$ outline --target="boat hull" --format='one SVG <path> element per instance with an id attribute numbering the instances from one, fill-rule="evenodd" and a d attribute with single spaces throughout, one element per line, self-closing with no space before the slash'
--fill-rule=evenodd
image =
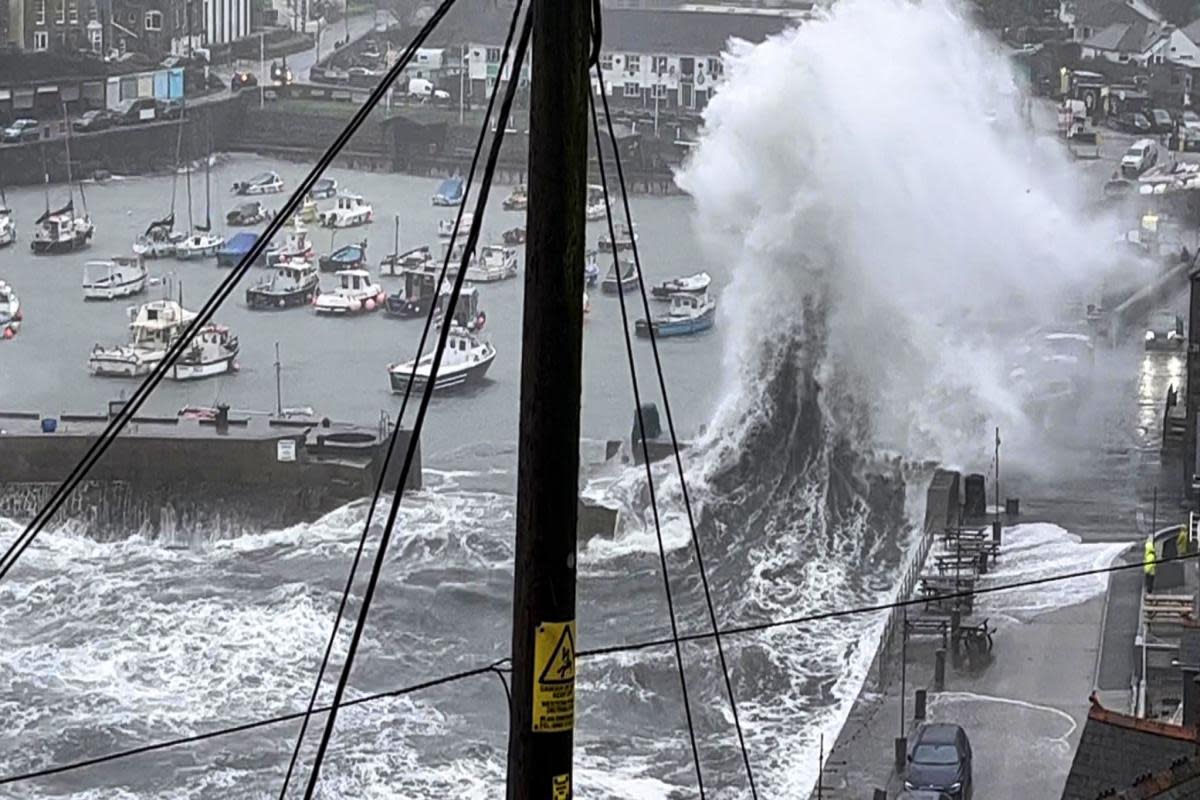
<path id="1" fill-rule="evenodd" d="M 652 327 L 655 338 L 664 338 L 689 336 L 704 332 L 712 328 L 715 321 L 715 311 L 710 311 L 694 318 L 675 320 L 655 320 L 649 324 L 645 319 L 638 319 L 635 324 L 635 333 L 640 337 L 649 338 Z"/>
<path id="2" fill-rule="evenodd" d="M 80 232 L 69 238 L 50 241 L 36 238 L 31 242 L 31 251 L 37 255 L 49 255 L 73 252 L 88 247 L 94 232 L 90 229 L 85 232 Z"/>
<path id="3" fill-rule="evenodd" d="M 89 374 L 98 377 L 129 378 L 138 378 L 149 374 L 165 355 L 165 351 L 134 357 L 130 353 L 112 352 L 93 352 L 88 362 Z"/>
<path id="4" fill-rule="evenodd" d="M 236 371 L 236 360 L 237 350 L 214 359 L 200 362 L 186 363 L 181 360 L 174 365 L 168 375 L 172 380 L 183 381 L 198 380 L 230 373 Z"/>
<path id="5" fill-rule="evenodd" d="M 15 227 L 9 226 L 10 227 L 0 228 L 0 247 L 8 246 L 15 243 L 17 237 Z"/>
<path id="6" fill-rule="evenodd" d="M 251 288 L 247 290 L 246 295 L 247 306 L 254 310 L 278 310 L 311 305 L 319 292 L 319 287 L 315 285 L 311 287 L 290 292 L 274 293 Z"/>
<path id="7" fill-rule="evenodd" d="M 83 286 L 84 300 L 107 301 L 136 295 L 145 291 L 147 278 L 144 274 L 136 278 L 118 283 L 105 285 L 93 284 Z"/>
<path id="8" fill-rule="evenodd" d="M 465 367 L 446 372 L 440 371 L 434 384 L 434 392 L 451 392 L 482 383 L 495 356 L 494 352 L 485 359 Z M 410 370 L 394 367 L 388 371 L 392 393 L 402 394 L 406 391 L 410 375 Z M 413 392 L 423 392 L 428 382 L 428 376 L 417 373 L 413 379 Z"/>
<path id="9" fill-rule="evenodd" d="M 637 279 L 636 276 L 629 278 L 618 281 L 606 278 L 601 285 L 601 289 L 604 294 L 614 295 L 627 292 L 633 290 L 637 285 Z"/>

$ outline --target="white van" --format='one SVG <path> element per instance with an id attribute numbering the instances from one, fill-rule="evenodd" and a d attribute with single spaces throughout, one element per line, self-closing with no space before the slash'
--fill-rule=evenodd
<path id="1" fill-rule="evenodd" d="M 1136 178 L 1156 164 L 1158 160 L 1158 146 L 1152 139 L 1140 139 L 1133 143 L 1121 159 L 1120 166 L 1122 175 L 1127 178 Z"/>

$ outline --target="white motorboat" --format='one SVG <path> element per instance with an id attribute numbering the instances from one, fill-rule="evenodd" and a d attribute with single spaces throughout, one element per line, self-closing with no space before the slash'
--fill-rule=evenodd
<path id="1" fill-rule="evenodd" d="M 454 232 L 456 217 L 452 217 L 443 219 L 437 221 L 437 236 L 442 239 L 448 239 L 452 237 Z M 465 237 L 473 222 L 473 212 L 468 211 L 464 211 L 459 226 L 459 236 L 465 239 Z"/>
<path id="2" fill-rule="evenodd" d="M 434 391 L 446 391 L 477 384 L 483 380 L 496 354 L 495 347 L 455 324 L 448 335 L 446 348 L 433 385 Z M 411 377 L 414 392 L 422 392 L 431 378 L 434 354 L 429 352 L 418 361 L 414 360 L 398 364 L 389 365 L 388 370 L 391 388 L 394 393 L 405 393 Z"/>
<path id="3" fill-rule="evenodd" d="M 618 251 L 631 249 L 639 237 L 635 229 L 631 229 L 624 223 L 615 223 L 613 227 L 616 233 L 615 242 L 608 232 L 602 234 L 598 242 L 598 249 L 603 252 L 612 252 L 614 249 Z"/>
<path id="4" fill-rule="evenodd" d="M 380 285 L 372 280 L 368 270 L 359 269 L 338 271 L 339 285 L 331 291 L 323 291 L 317 296 L 314 308 L 318 314 L 331 315 L 347 315 L 375 311 L 385 303 L 386 293 Z"/>
<path id="5" fill-rule="evenodd" d="M 5 281 L 0 281 L 0 339 L 11 339 L 18 333 L 23 317 L 20 302 L 14 290 Z"/>
<path id="6" fill-rule="evenodd" d="M 504 210 L 522 211 L 527 209 L 528 203 L 528 197 L 526 185 L 517 185 L 503 202 L 502 206 Z"/>
<path id="7" fill-rule="evenodd" d="M 367 224 L 373 221 L 373 208 L 362 196 L 352 193 L 344 192 L 337 197 L 334 207 L 318 213 L 318 222 L 322 227 L 339 228 L 353 227 Z"/>
<path id="8" fill-rule="evenodd" d="M 652 297 L 657 300 L 668 301 L 677 293 L 706 294 L 711 284 L 711 276 L 706 272 L 702 271 L 690 275 L 668 280 L 652 287 L 651 292 Z"/>
<path id="9" fill-rule="evenodd" d="M 599 185 L 589 185 L 585 203 L 585 216 L 587 221 L 596 221 L 604 219 L 606 215 L 605 193 L 603 187 Z"/>
<path id="10" fill-rule="evenodd" d="M 88 261 L 85 267 L 82 287 L 85 300 L 110 300 L 136 295 L 146 290 L 148 272 L 141 257 L 114 257 L 107 260 Z"/>
<path id="11" fill-rule="evenodd" d="M 16 225 L 12 214 L 12 210 L 3 204 L 0 204 L 0 247 L 10 245 L 16 241 L 17 235 Z"/>
<path id="12" fill-rule="evenodd" d="M 178 381 L 193 380 L 225 374 L 236 371 L 238 367 L 236 360 L 240 347 L 238 339 L 224 326 L 211 323 L 200 328 L 195 334 L 190 343 L 177 360 L 168 373 L 168 377 Z"/>
<path id="13" fill-rule="evenodd" d="M 308 230 L 298 217 L 293 217 L 292 228 L 287 237 L 283 246 L 274 251 L 268 258 L 268 266 L 274 266 L 279 263 L 300 259 L 311 261 L 314 260 L 314 246 L 308 234 Z"/>
<path id="14" fill-rule="evenodd" d="M 258 195 L 282 192 L 284 184 L 280 176 L 275 171 L 267 171 L 256 175 L 246 181 L 235 182 L 232 189 L 234 193 L 241 195 Z"/>
<path id="15" fill-rule="evenodd" d="M 163 360 L 166 351 L 174 339 L 181 334 L 185 325 L 197 315 L 193 312 L 186 310 L 177 302 L 165 299 L 149 302 L 131 311 L 130 335 L 128 344 L 106 347 L 96 344 L 88 360 L 89 373 L 96 376 L 133 378 L 147 375 Z"/>
<path id="16" fill-rule="evenodd" d="M 472 264 L 467 268 L 466 279 L 470 281 L 481 282 L 492 282 L 504 280 L 516 277 L 518 272 L 518 263 L 516 251 L 512 248 L 499 246 L 485 246 L 480 252 L 479 259 L 472 259 Z"/>

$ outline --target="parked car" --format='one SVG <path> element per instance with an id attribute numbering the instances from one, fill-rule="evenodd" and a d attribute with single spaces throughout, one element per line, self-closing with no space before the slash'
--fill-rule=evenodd
<path id="1" fill-rule="evenodd" d="M 972 751 L 967 734 L 960 725 L 945 723 L 927 723 L 917 729 L 908 755 L 903 787 L 908 791 L 920 790 L 945 793 L 951 800 L 970 800 L 973 791 L 972 768 Z"/>
<path id="2" fill-rule="evenodd" d="M 1200 130 L 1200 115 L 1193 111 L 1189 110 L 1185 110 L 1179 113 L 1177 120 L 1179 124 L 1186 128 L 1191 129 Z"/>
<path id="3" fill-rule="evenodd" d="M 919 790 L 907 791 L 902 791 L 895 800 L 951 800 L 950 796 L 940 791 L 931 791 Z"/>
<path id="4" fill-rule="evenodd" d="M 1184 323 L 1180 315 L 1168 310 L 1160 310 L 1152 313 L 1148 320 L 1145 335 L 1145 350 L 1174 350 L 1181 349 L 1186 341 L 1184 333 Z"/>
<path id="5" fill-rule="evenodd" d="M 1110 120 L 1110 125 L 1116 130 L 1128 133 L 1143 134 L 1152 132 L 1152 125 L 1145 115 L 1139 112 L 1127 112 L 1118 115 Z"/>
<path id="6" fill-rule="evenodd" d="M 293 74 L 285 59 L 282 63 L 277 62 L 273 62 L 270 69 L 271 81 L 277 85 L 285 86 L 293 83 Z"/>
<path id="7" fill-rule="evenodd" d="M 1164 109 L 1158 108 L 1154 108 L 1149 111 L 1148 118 L 1151 124 L 1153 132 L 1159 134 L 1173 132 L 1175 124 L 1169 112 Z"/>
<path id="8" fill-rule="evenodd" d="M 93 109 L 85 112 L 71 121 L 72 130 L 78 132 L 95 132 L 105 130 L 112 127 L 117 123 L 112 113 L 106 109 Z"/>
<path id="9" fill-rule="evenodd" d="M 13 121 L 11 125 L 4 129 L 0 137 L 4 143 L 14 143 L 38 140 L 41 136 L 38 120 L 30 118 L 20 118 Z"/>
<path id="10" fill-rule="evenodd" d="M 1126 178 L 1136 178 L 1158 163 L 1158 146 L 1152 139 L 1139 139 L 1133 143 L 1122 157 L 1120 163 L 1120 171 L 1122 176 Z"/>
<path id="11" fill-rule="evenodd" d="M 184 109 L 184 102 L 182 98 L 172 98 L 170 99 L 157 101 L 157 116 L 164 119 L 178 119 L 183 115 Z"/>
<path id="12" fill-rule="evenodd" d="M 251 87 L 255 87 L 259 84 L 257 78 L 252 72 L 246 71 L 239 71 L 234 74 L 231 79 L 230 88 L 232 92 L 236 92 L 243 88 Z"/>
<path id="13" fill-rule="evenodd" d="M 116 119 L 120 125 L 132 125 L 155 120 L 157 114 L 158 102 L 155 98 L 149 97 L 131 98 L 120 102 L 113 110 Z"/>

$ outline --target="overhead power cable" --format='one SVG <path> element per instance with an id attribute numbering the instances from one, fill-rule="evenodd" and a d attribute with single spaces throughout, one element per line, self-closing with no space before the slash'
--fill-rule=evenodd
<path id="1" fill-rule="evenodd" d="M 458 271 L 447 303 L 446 324 L 442 325 L 413 427 L 415 432 L 421 429 L 428 409 L 451 328 L 449 324 L 464 284 L 469 262 L 477 246 L 491 186 L 519 81 L 515 79 L 520 73 L 532 31 L 532 15 L 527 13 L 513 61 L 514 67 L 508 80 L 483 174 L 474 214 Z M 332 738 L 340 703 L 345 693 L 376 589 L 398 512 L 401 487 L 405 485 L 417 443 L 415 435 L 410 440 L 405 463 L 397 484 L 397 491 L 381 536 L 360 610 L 335 691 L 334 698 L 310 773 L 305 798 L 311 800 L 319 783 L 320 769 Z"/>
<path id="2" fill-rule="evenodd" d="M 613 267 L 618 283 L 617 292 L 639 431 L 654 526 L 656 535 L 672 637 L 675 642 L 674 653 L 681 689 L 686 722 L 700 797 L 705 797 L 702 769 L 691 710 L 682 653 L 678 638 L 678 628 L 659 515 L 640 393 L 624 295 L 619 249 L 607 185 L 602 144 L 594 96 L 590 91 L 589 100 L 601 182 L 603 189 L 606 216 L 614 262 Z M 598 64 L 596 69 L 600 79 L 600 94 L 604 94 L 602 73 Z M 633 235 L 630 227 L 629 236 Z"/>
<path id="3" fill-rule="evenodd" d="M 0 786 L 51 776 L 149 753 L 302 719 L 304 711 L 292 713 L 226 727 L 205 733 L 176 738 L 64 764 L 1 777 Z M 725 637 L 795 626 L 860 615 L 923 606 L 935 601 L 922 598 L 913 598 L 878 604 L 790 617 L 721 628 L 720 635 Z M 1144 566 L 1140 561 L 1063 573 L 992 586 L 978 587 L 938 596 L 936 602 L 952 601 L 1048 585 L 1065 581 L 1140 569 Z M 506 662 L 502 660 L 483 666 L 450 674 L 391 690 L 342 701 L 340 707 L 356 706 L 385 698 L 403 696 L 490 672 Z M 676 642 L 704 641 L 715 636 L 708 631 L 694 634 L 683 634 L 674 638 L 659 638 L 582 650 L 577 653 L 578 658 L 593 658 L 640 651 L 672 645 Z M 1200 559 L 1200 552 L 1178 556 L 1159 558 L 1157 564 L 1190 562 Z M 332 706 L 324 706 L 315 710 L 320 713 L 328 712 Z"/>
<path id="4" fill-rule="evenodd" d="M 457 0 L 443 0 L 403 53 L 306 176 L 240 262 L 224 279 L 180 335 L 168 348 L 162 360 L 138 387 L 130 398 L 110 420 L 103 431 L 29 524 L 9 546 L 0 561 L 0 582 L 61 507 L 72 492 L 131 420 L 190 344 L 193 336 L 208 322 L 250 267 L 260 256 L 283 224 L 297 209 L 316 181 L 361 126 L 395 80 Z"/>
<path id="5" fill-rule="evenodd" d="M 620 152 L 606 93 L 603 89 L 603 75 L 598 62 L 595 66 L 609 139 L 612 148 L 625 220 L 629 231 L 639 290 L 646 321 L 658 384 L 663 404 L 693 548 L 695 553 L 711 628 L 713 632 L 721 670 L 752 798 L 757 799 L 757 793 L 726 656 L 722 642 L 713 599 L 689 493 L 655 331 L 636 238 Z M 603 178 L 604 172 L 602 150 L 597 132 L 597 149 L 607 206 L 608 187 Z M 595 125 L 596 108 L 593 100 L 592 111 Z M 622 312 L 624 320 L 624 305 L 622 292 Z M 627 325 L 625 331 L 627 342 L 629 335 Z M 645 458 L 649 475 L 649 459 Z M 641 407 L 638 411 L 640 424 Z"/>
<path id="6" fill-rule="evenodd" d="M 409 375 L 402 400 L 396 426 L 393 430 L 380 474 L 375 487 L 358 545 L 321 663 L 289 763 L 279 797 L 283 800 L 286 796 L 325 675 L 328 664 L 371 528 L 398 439 L 398 435 L 413 389 L 416 373 L 415 368 Z M 458 239 L 461 224 L 487 134 L 487 121 L 491 119 L 501 84 L 498 80 L 493 87 L 471 160 L 463 196 L 457 212 L 449 244 L 444 255 L 442 267 L 432 295 L 413 363 L 419 365 L 430 332 L 442 287 L 447 274 L 451 257 Z M 508 60 L 523 0 L 517 0 L 500 61 L 500 75 Z M 452 324 L 453 314 L 451 309 L 443 318 L 443 325 Z M 399 504 L 404 488 L 401 483 L 395 502 Z"/>

